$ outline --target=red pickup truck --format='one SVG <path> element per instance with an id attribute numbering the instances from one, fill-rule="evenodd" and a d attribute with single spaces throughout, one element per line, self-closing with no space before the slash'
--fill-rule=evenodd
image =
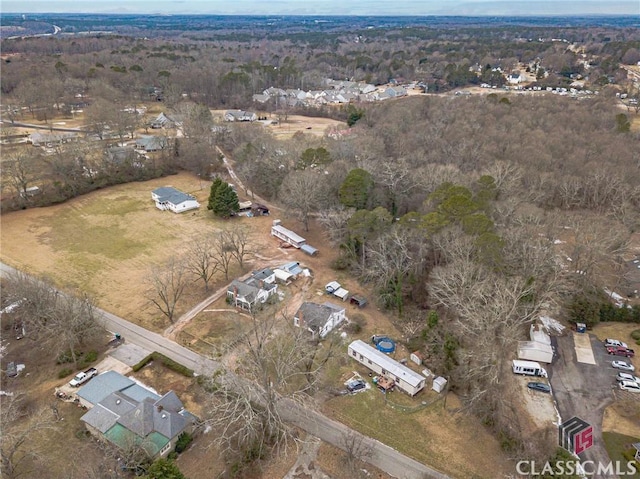
<path id="1" fill-rule="evenodd" d="M 627 347 L 615 346 L 609 346 L 611 347 L 607 347 L 607 350 L 608 354 L 613 355 L 629 357 L 629 358 L 634 357 L 635 353 L 633 349 L 625 348 Z"/>

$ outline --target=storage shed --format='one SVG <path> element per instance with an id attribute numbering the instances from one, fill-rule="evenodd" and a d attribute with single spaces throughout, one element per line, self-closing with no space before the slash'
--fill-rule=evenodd
<path id="1" fill-rule="evenodd" d="M 387 377 L 395 381 L 396 387 L 413 396 L 423 389 L 425 384 L 426 379 L 421 375 L 396 361 L 380 351 L 370 346 L 361 340 L 356 340 L 351 343 L 348 348 L 348 355 L 376 373 Z"/>
<path id="2" fill-rule="evenodd" d="M 439 377 L 434 378 L 433 382 L 432 389 L 433 390 L 439 393 L 443 391 L 446 387 L 447 381 L 444 377 L 439 376 Z"/>

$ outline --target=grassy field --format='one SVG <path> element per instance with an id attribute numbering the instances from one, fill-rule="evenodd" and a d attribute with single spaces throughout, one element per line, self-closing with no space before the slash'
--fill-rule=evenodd
<path id="1" fill-rule="evenodd" d="M 626 471 L 626 465 L 628 461 L 623 455 L 624 452 L 636 451 L 632 448 L 631 444 L 640 441 L 640 437 L 633 437 L 613 432 L 604 432 L 603 437 L 607 451 L 612 461 L 618 461 L 622 464 L 621 471 Z M 637 470 L 636 474 L 630 475 L 625 475 L 627 478 L 640 479 L 640 465 L 636 462 L 637 466 Z"/>
<path id="2" fill-rule="evenodd" d="M 79 197 L 60 205 L 14 212 L 3 215 L 0 237 L 2 261 L 25 271 L 50 278 L 60 287 L 70 291 L 81 290 L 93 295 L 101 306 L 127 319 L 157 330 L 165 327 L 169 324 L 149 303 L 145 296 L 148 286 L 147 280 L 154 266 L 164 265 L 171 257 L 185 254 L 187 242 L 198 235 L 211 234 L 225 226 L 224 222 L 214 219 L 204 206 L 197 210 L 179 215 L 157 209 L 151 199 L 150 191 L 161 186 L 174 186 L 195 196 L 202 205 L 206 204 L 209 183 L 189 174 L 181 174 L 149 181 L 116 186 Z M 204 288 L 198 283 L 191 283 L 178 314 L 205 297 Z M 240 219 L 247 222 L 254 219 Z"/>

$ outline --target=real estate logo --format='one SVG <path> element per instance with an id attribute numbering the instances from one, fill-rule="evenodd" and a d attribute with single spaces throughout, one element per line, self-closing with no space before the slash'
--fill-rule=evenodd
<path id="1" fill-rule="evenodd" d="M 594 441 L 593 436 L 593 427 L 588 423 L 577 417 L 573 417 L 560 425 L 559 430 L 559 442 L 560 446 L 575 454 L 579 454 L 592 446 Z"/>

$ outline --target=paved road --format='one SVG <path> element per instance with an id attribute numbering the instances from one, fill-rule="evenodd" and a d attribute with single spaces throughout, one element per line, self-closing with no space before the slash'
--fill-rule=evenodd
<path id="1" fill-rule="evenodd" d="M 98 315 L 107 330 L 121 334 L 127 342 L 132 343 L 151 351 L 157 351 L 202 375 L 210 375 L 223 366 L 219 362 L 204 357 L 156 333 L 149 331 L 122 318 L 101 309 L 97 309 Z M 366 461 L 398 479 L 449 479 L 445 475 L 406 456 L 378 441 L 353 431 L 366 444 L 372 447 L 372 455 Z M 280 413 L 284 419 L 326 442 L 344 450 L 343 440 L 346 434 L 352 430 L 346 426 L 315 411 L 305 408 L 289 399 L 282 399 L 278 407 Z M 247 381 L 227 372 L 225 379 L 226 384 L 240 384 L 239 391 L 247 391 Z M 0 262 L 0 270 L 5 274 L 17 272 L 11 267 Z"/>
<path id="2" fill-rule="evenodd" d="M 81 128 L 71 128 L 59 127 L 51 125 L 41 125 L 19 122 L 13 122 L 5 120 L 0 119 L 0 123 L 12 127 L 22 127 L 27 128 L 44 130 L 51 131 L 73 132 L 80 133 L 87 133 L 87 131 Z"/>
<path id="3" fill-rule="evenodd" d="M 611 367 L 612 358 L 608 356 L 602 343 L 594 336 L 590 336 L 591 344 L 596 362 L 596 365 L 577 362 L 575 353 L 573 335 L 569 334 L 557 338 L 558 357 L 553 364 L 550 380 L 561 417 L 563 422 L 575 416 L 580 418 L 592 425 L 594 433 L 594 445 L 580 455 L 581 460 L 597 461 L 604 464 L 609 463 L 610 459 L 604 445 L 602 434 L 602 425 L 604 409 L 614 401 L 613 389 L 616 383 L 615 378 L 617 371 Z M 589 477 L 612 479 L 618 476 L 594 476 Z"/>

